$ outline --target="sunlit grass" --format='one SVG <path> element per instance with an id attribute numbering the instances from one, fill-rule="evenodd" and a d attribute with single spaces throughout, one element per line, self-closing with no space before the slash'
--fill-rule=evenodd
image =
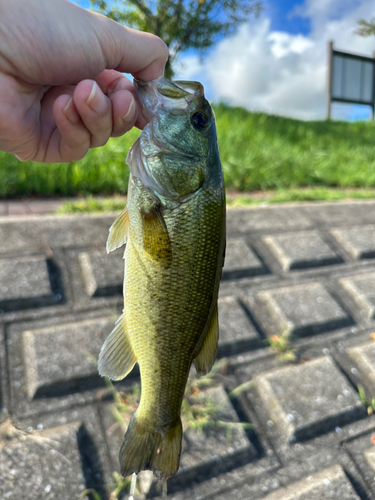
<path id="1" fill-rule="evenodd" d="M 344 190 L 329 188 L 318 188 L 294 189 L 288 189 L 272 191 L 241 194 L 234 194 L 229 192 L 227 196 L 227 203 L 228 207 L 256 206 L 279 203 L 309 201 L 335 201 L 353 199 L 368 199 L 375 198 L 375 190 L 364 189 L 348 190 Z M 90 196 L 76 201 L 66 202 L 58 209 L 57 214 L 94 213 L 117 212 L 122 210 L 126 204 L 126 197 L 121 197 L 97 198 Z"/>
<path id="2" fill-rule="evenodd" d="M 329 188 L 375 188 L 375 124 L 370 122 L 302 121 L 260 113 L 252 113 L 240 108 L 235 108 L 220 104 L 215 107 L 219 145 L 227 188 L 239 191 L 282 190 L 314 186 Z M 91 150 L 82 161 L 63 164 L 43 164 L 28 162 L 22 163 L 12 156 L 0 151 L 0 197 L 39 195 L 37 196 L 60 196 L 126 194 L 129 174 L 125 161 L 127 151 L 140 132 L 134 129 L 123 137 L 110 140 L 106 146 Z M 322 197 L 330 193 L 320 192 Z"/>

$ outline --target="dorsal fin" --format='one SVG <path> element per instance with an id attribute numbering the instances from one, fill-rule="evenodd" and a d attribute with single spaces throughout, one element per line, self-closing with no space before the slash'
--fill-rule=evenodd
<path id="1" fill-rule="evenodd" d="M 109 253 L 125 244 L 129 235 L 129 214 L 126 206 L 125 208 L 115 220 L 110 229 L 106 247 L 107 253 Z"/>

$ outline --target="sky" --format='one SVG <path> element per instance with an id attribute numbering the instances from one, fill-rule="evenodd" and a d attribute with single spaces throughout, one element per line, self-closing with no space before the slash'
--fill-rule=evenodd
<path id="1" fill-rule="evenodd" d="M 333 40 L 336 49 L 371 56 L 375 50 L 375 37 L 364 38 L 354 34 L 357 26 L 357 20 L 362 18 L 369 19 L 375 15 L 375 0 L 265 0 L 263 13 L 257 18 L 252 17 L 247 24 L 241 26 L 235 35 L 221 41 L 210 50 L 202 61 L 197 54 L 180 55 L 177 78 L 198 79 L 205 85 L 207 97 L 215 102 L 221 101 L 243 106 L 250 110 L 261 111 L 308 120 L 325 119 L 326 113 L 327 46 L 329 40 Z M 368 119 L 370 112 L 369 107 L 334 103 L 332 110 L 332 118 L 353 120 L 360 119 Z"/>
<path id="2" fill-rule="evenodd" d="M 207 98 L 214 102 L 224 101 L 230 104 L 243 106 L 250 110 L 261 111 L 307 120 L 324 119 L 326 114 L 327 46 L 329 40 L 333 40 L 335 49 L 371 56 L 375 50 L 375 37 L 364 38 L 355 34 L 358 19 L 375 17 L 375 0 L 263 0 L 264 12 L 256 19 L 253 15 L 247 23 L 242 25 L 233 36 L 225 38 L 208 50 L 202 59 L 197 52 L 191 51 L 180 55 L 176 68 L 176 79 L 189 79 L 201 81 L 205 87 Z M 348 120 L 368 119 L 371 110 L 364 106 L 336 103 L 332 104 L 332 118 Z M 85 6 L 87 0 L 83 0 L 80 5 Z"/>

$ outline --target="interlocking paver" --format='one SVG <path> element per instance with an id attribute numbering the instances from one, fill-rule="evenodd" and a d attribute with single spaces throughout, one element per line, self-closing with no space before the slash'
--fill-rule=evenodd
<path id="1" fill-rule="evenodd" d="M 330 247 L 323 239 L 317 231 L 298 232 L 265 236 L 262 239 L 276 259 L 284 271 L 288 271 L 294 269 L 307 268 L 339 263 L 341 259 Z"/>
<path id="2" fill-rule="evenodd" d="M 341 466 L 335 465 L 335 466 L 308 477 L 292 485 L 266 496 L 264 500 L 352 500 L 360 500 L 360 498 L 356 493 Z"/>
<path id="3" fill-rule="evenodd" d="M 368 401 L 375 395 L 375 343 L 370 340 L 370 333 L 375 330 L 375 237 L 375 202 L 328 203 L 229 210 L 227 253 L 219 301 L 219 357 L 227 358 L 215 375 L 194 392 L 202 409 L 207 406 L 207 396 L 224 422 L 203 426 L 202 431 L 185 428 L 180 472 L 168 482 L 170 500 L 223 500 L 231 496 L 236 499 L 299 500 L 331 499 L 374 500 L 375 482 L 374 450 L 375 418 L 361 401 L 356 386 L 363 385 Z M 5 423 L 8 411 L 17 432 L 4 444 L 4 427 L 0 428 L 0 498 L 77 498 L 85 487 L 95 488 L 104 500 L 110 495 L 103 485 L 113 481 L 112 472 L 118 469 L 118 453 L 126 426 L 114 418 L 110 387 L 98 376 L 95 361 L 122 308 L 123 248 L 107 256 L 104 246 L 115 215 L 21 217 L 0 217 L 0 422 Z M 282 366 L 263 337 L 289 333 L 291 346 L 297 350 L 296 362 Z M 152 473 L 140 473 L 142 500 L 158 493 Z M 140 377 L 136 368 L 128 379 L 113 386 L 126 393 Z M 251 423 L 252 429 L 225 425 L 225 421 Z M 231 399 L 226 395 L 244 382 Z M 57 453 L 49 456 L 51 440 Z M 43 209 L 36 203 L 28 212 Z"/>
<path id="4" fill-rule="evenodd" d="M 25 330 L 22 335 L 25 364 L 25 377 L 27 385 L 27 392 L 29 399 L 31 399 L 60 391 L 74 390 L 77 386 L 81 387 L 93 378 L 98 379 L 96 363 L 102 345 L 114 324 L 107 319 L 96 319 L 70 324 L 62 325 L 35 330 Z"/>
<path id="5" fill-rule="evenodd" d="M 375 257 L 375 226 L 358 226 L 356 227 L 330 230 L 332 235 L 340 246 L 354 259 L 366 259 Z"/>
<path id="6" fill-rule="evenodd" d="M 258 292 L 257 298 L 266 306 L 269 314 L 275 321 L 275 325 L 278 332 L 282 333 L 287 331 L 296 335 L 303 335 L 336 329 L 351 324 L 352 321 L 350 317 L 337 302 L 320 283 L 311 283 L 307 284 L 299 285 Z"/>
<path id="7" fill-rule="evenodd" d="M 123 285 L 124 266 L 124 262 L 121 255 L 117 252 L 108 256 L 104 248 L 79 253 L 78 257 L 85 286 L 86 291 L 89 296 L 112 295 L 121 293 Z"/>
<path id="8" fill-rule="evenodd" d="M 375 473 L 375 446 L 373 445 L 372 447 L 365 451 L 364 455 L 368 464 Z"/>
<path id="9" fill-rule="evenodd" d="M 269 414 L 271 422 L 276 425 L 286 438 L 292 442 L 305 439 L 317 433 L 321 433 L 328 429 L 359 418 L 364 415 L 364 407 L 349 383 L 340 372 L 330 357 L 323 357 L 295 366 L 281 368 L 259 376 L 256 379 L 257 390 Z"/>
<path id="10" fill-rule="evenodd" d="M 226 247 L 225 264 L 223 270 L 222 278 L 225 279 L 250 276 L 260 274 L 264 272 L 264 266 L 254 252 L 250 248 L 245 239 L 241 238 L 235 238 L 229 240 Z"/>
<path id="11" fill-rule="evenodd" d="M 368 318 L 373 318 L 375 313 L 375 273 L 365 273 L 367 274 L 356 275 L 340 279 L 339 282 L 345 292 L 354 305 L 358 313 Z"/>
<path id="12" fill-rule="evenodd" d="M 247 350 L 259 344 L 260 339 L 255 327 L 246 314 L 243 308 L 236 297 L 230 296 L 221 298 L 218 300 L 219 322 L 219 355 L 227 356 L 233 354 Z"/>
<path id="13" fill-rule="evenodd" d="M 26 257 L 15 259 L 14 258 L 0 259 L 0 308 L 6 310 L 10 304 L 17 302 L 18 308 L 29 306 L 37 306 L 43 301 L 53 298 L 53 289 L 52 291 L 47 261 L 45 256 L 36 256 L 32 257 Z"/>
<path id="14" fill-rule="evenodd" d="M 360 371 L 363 378 L 370 385 L 375 385 L 375 342 L 370 342 L 347 349 L 348 355 L 355 361 L 359 371 Z"/>
<path id="15" fill-rule="evenodd" d="M 180 484 L 196 480 L 198 476 L 203 476 L 215 468 L 217 472 L 233 468 L 256 458 L 257 451 L 247 436 L 244 430 L 239 424 L 239 419 L 229 400 L 227 394 L 221 385 L 201 391 L 191 402 L 201 406 L 208 405 L 216 408 L 214 419 L 220 423 L 215 424 L 213 420 L 209 425 L 199 430 L 194 428 L 194 422 L 184 421 L 184 411 L 181 416 L 184 423 L 184 433 L 182 445 L 182 452 L 179 473 L 169 481 L 172 488 Z M 106 434 L 112 454 L 112 461 L 117 464 L 117 455 L 121 445 L 126 428 L 126 424 L 121 424 L 115 419 L 116 411 L 112 404 L 104 408 L 104 423 L 106 430 Z M 148 488 L 155 491 L 155 481 L 148 482 Z M 142 479 L 142 483 L 147 483 L 147 473 Z"/>
<path id="16" fill-rule="evenodd" d="M 10 421 L 5 421 L 0 426 L 0 497 L 4 499 L 19 500 L 20 498 L 27 500 L 54 498 L 61 500 L 76 498 L 88 487 L 93 487 L 101 491 L 100 483 L 95 475 L 100 474 L 100 468 L 99 464 L 90 465 L 81 458 L 83 453 L 87 456 L 90 452 L 85 428 L 79 422 L 43 431 L 36 431 L 29 433 L 13 429 Z"/>

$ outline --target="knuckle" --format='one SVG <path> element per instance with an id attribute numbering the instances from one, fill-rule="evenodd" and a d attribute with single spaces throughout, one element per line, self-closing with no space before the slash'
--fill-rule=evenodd
<path id="1" fill-rule="evenodd" d="M 101 138 L 93 136 L 91 139 L 90 144 L 90 148 L 95 148 L 105 146 L 103 145 L 107 144 L 109 137 L 103 137 Z"/>

